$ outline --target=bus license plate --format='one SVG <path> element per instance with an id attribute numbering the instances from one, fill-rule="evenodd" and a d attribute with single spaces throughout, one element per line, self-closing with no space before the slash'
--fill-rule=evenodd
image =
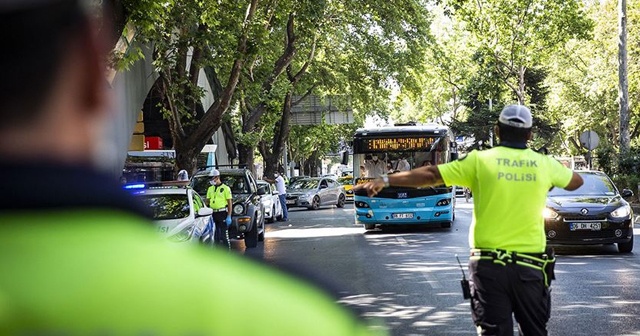
<path id="1" fill-rule="evenodd" d="M 412 219 L 413 217 L 413 213 L 395 213 L 391 216 L 395 219 Z"/>
<path id="2" fill-rule="evenodd" d="M 570 229 L 571 231 L 582 230 L 586 230 L 597 231 L 601 230 L 601 223 L 570 223 Z"/>

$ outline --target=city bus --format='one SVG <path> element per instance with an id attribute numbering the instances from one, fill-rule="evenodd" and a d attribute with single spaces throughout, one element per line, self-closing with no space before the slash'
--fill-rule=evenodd
<path id="1" fill-rule="evenodd" d="M 402 125 L 356 129 L 352 145 L 353 152 L 354 184 L 361 184 L 380 176 L 380 167 L 385 166 L 384 174 L 393 174 L 402 170 L 406 170 L 425 165 L 436 165 L 457 159 L 457 149 L 455 139 L 450 129 L 445 126 L 433 123 L 421 125 Z M 374 197 L 368 197 L 363 190 L 358 190 L 354 195 L 355 221 L 357 225 L 363 225 L 366 230 L 373 230 L 378 226 L 382 228 L 390 226 L 405 225 L 423 225 L 450 228 L 454 220 L 455 192 L 454 187 L 439 186 L 414 188 L 410 187 L 393 187 L 385 188 Z"/>

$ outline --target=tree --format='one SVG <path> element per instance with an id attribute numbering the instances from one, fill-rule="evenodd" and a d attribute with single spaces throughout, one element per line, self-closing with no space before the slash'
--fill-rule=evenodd
<path id="1" fill-rule="evenodd" d="M 192 0 L 158 2 L 154 0 L 122 0 L 132 23 L 136 26 L 139 40 L 153 44 L 155 51 L 154 63 L 159 74 L 157 86 L 162 96 L 163 114 L 168 121 L 176 156 L 176 168 L 194 172 L 197 155 L 221 124 L 223 115 L 230 105 L 246 58 L 256 52 L 252 38 L 259 29 L 258 0 L 253 0 L 243 5 L 234 1 Z M 205 91 L 199 84 L 200 69 L 206 69 L 215 102 L 204 111 L 201 101 Z"/>
<path id="2" fill-rule="evenodd" d="M 364 114 L 375 110 L 388 113 L 389 83 L 394 82 L 415 88 L 413 73 L 419 72 L 428 40 L 428 12 L 422 2 L 417 0 L 405 0 L 400 2 L 351 0 L 347 1 L 301 2 L 295 6 L 295 31 L 291 14 L 285 28 L 274 25 L 275 37 L 281 31 L 286 47 L 279 50 L 298 50 L 284 72 L 277 71 L 277 61 L 267 61 L 269 55 L 279 55 L 269 49 L 261 55 L 259 64 L 271 67 L 257 66 L 262 71 L 250 71 L 251 76 L 243 77 L 240 109 L 242 113 L 239 138 L 244 149 L 240 159 L 250 162 L 254 148 L 258 148 L 265 162 L 265 171 L 267 175 L 275 169 L 289 135 L 289 116 L 291 109 L 300 98 L 312 94 L 319 97 L 336 96 L 347 97 L 351 108 L 361 115 L 356 119 L 364 121 Z M 267 86 L 259 83 L 265 83 L 264 78 L 275 78 Z M 260 115 L 260 120 L 251 117 Z M 277 72 L 281 76 L 271 76 Z"/>
<path id="3" fill-rule="evenodd" d="M 520 104 L 528 103 L 526 92 L 525 74 L 529 69 L 544 64 L 554 50 L 563 46 L 565 42 L 572 38 L 588 38 L 593 24 L 581 10 L 581 2 L 576 0 L 519 0 L 506 2 L 499 0 L 480 0 L 476 1 L 450 0 L 449 4 L 455 16 L 466 22 L 468 28 L 476 37 L 477 51 L 493 65 L 497 75 L 513 93 Z"/>

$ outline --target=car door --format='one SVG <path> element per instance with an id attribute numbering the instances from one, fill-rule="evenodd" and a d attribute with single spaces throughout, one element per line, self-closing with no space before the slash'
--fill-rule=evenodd
<path id="1" fill-rule="evenodd" d="M 335 204 L 337 204 L 339 195 L 339 187 L 338 183 L 334 180 L 328 180 L 329 189 L 331 197 L 331 202 Z"/>
<path id="2" fill-rule="evenodd" d="M 331 202 L 331 196 L 329 187 L 328 180 L 324 178 L 322 178 L 319 183 L 318 186 L 318 193 L 320 196 L 321 204 L 324 205 L 330 202 Z"/>
<path id="3" fill-rule="evenodd" d="M 270 188 L 269 192 L 273 200 L 273 203 L 275 207 L 274 217 L 278 217 L 282 216 L 282 208 L 281 203 L 279 199 L 279 194 L 275 185 L 274 184 L 270 184 Z"/>
<path id="4" fill-rule="evenodd" d="M 198 217 L 198 212 L 201 208 L 205 207 L 204 202 L 200 196 L 195 191 L 191 190 L 189 194 L 189 202 L 193 205 L 190 207 L 193 212 L 191 216 L 193 216 L 196 229 L 194 233 L 194 237 L 200 237 L 204 231 L 209 221 L 209 216 L 203 217 Z"/>

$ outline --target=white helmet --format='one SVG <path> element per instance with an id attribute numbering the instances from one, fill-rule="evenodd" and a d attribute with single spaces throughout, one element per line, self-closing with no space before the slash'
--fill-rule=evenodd
<path id="1" fill-rule="evenodd" d="M 187 171 L 183 169 L 178 172 L 177 179 L 179 181 L 188 181 L 189 179 Z"/>

